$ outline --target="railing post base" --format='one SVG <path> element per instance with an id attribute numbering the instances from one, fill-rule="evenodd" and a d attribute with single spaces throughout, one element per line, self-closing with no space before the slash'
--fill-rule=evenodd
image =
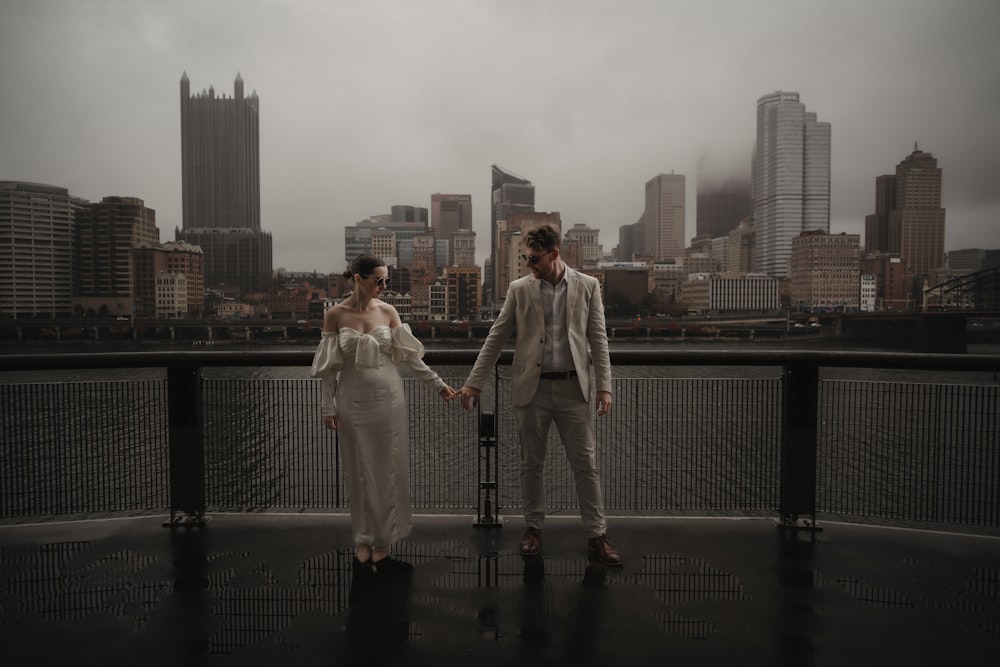
<path id="1" fill-rule="evenodd" d="M 783 517 L 774 521 L 775 524 L 779 531 L 793 531 L 822 532 L 823 528 L 816 522 L 815 518 L 799 518 Z"/>
<path id="2" fill-rule="evenodd" d="M 202 528 L 206 526 L 211 517 L 201 513 L 186 513 L 182 514 L 178 513 L 172 513 L 168 521 L 163 523 L 162 527 L 174 529 L 175 528 Z"/>
<path id="3" fill-rule="evenodd" d="M 503 524 L 503 519 L 496 516 L 481 519 L 477 518 L 473 523 L 473 526 L 479 528 L 500 528 Z"/>

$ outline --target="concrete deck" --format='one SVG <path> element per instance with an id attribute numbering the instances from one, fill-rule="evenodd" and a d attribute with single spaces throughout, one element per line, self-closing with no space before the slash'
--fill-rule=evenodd
<path id="1" fill-rule="evenodd" d="M 170 530 L 154 517 L 0 526 L 0 659 L 6 665 L 344 665 L 589 665 L 996 665 L 1000 655 L 1000 538 L 830 523 L 818 535 L 782 533 L 767 519 L 616 518 L 610 521 L 609 536 L 626 559 L 619 571 L 589 564 L 578 517 L 551 517 L 543 530 L 543 557 L 526 562 L 516 552 L 523 523 L 511 517 L 502 528 L 476 529 L 470 517 L 417 516 L 414 533 L 376 573 L 353 564 L 347 515 L 215 515 L 205 528 Z"/>

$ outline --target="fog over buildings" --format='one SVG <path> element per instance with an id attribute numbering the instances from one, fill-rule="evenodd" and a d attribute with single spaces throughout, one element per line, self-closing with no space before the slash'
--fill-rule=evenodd
<path id="1" fill-rule="evenodd" d="M 829 3 L 782 0 L 698 2 L 488 1 L 246 3 L 240 1 L 7 0 L 0 7 L 0 179 L 59 185 L 92 202 L 108 196 L 139 197 L 154 211 L 165 242 L 182 223 L 179 81 L 186 71 L 193 92 L 213 88 L 228 95 L 238 74 L 260 100 L 260 225 L 273 235 L 273 267 L 338 272 L 344 268 L 344 227 L 402 205 L 429 207 L 433 193 L 470 193 L 479 264 L 489 254 L 490 165 L 504 165 L 535 185 L 535 210 L 559 212 L 567 229 L 580 222 L 600 230 L 604 248 L 615 246 L 620 228 L 643 215 L 646 182 L 660 174 L 686 174 L 688 239 L 694 236 L 698 182 L 749 181 L 759 97 L 775 91 L 797 91 L 809 109 L 831 125 L 830 232 L 864 233 L 865 217 L 875 211 L 875 178 L 889 173 L 917 144 L 936 158 L 943 173 L 943 205 L 947 212 L 946 250 L 1000 246 L 1000 190 L 995 185 L 995 156 L 1000 153 L 1000 85 L 991 69 L 1000 59 L 1000 5 L 993 0 L 884 0 Z"/>

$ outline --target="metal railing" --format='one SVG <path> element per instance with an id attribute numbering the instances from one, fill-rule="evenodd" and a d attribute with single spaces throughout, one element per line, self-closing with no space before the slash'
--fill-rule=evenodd
<path id="1" fill-rule="evenodd" d="M 596 420 L 606 506 L 610 513 L 774 515 L 784 527 L 814 527 L 816 515 L 1000 527 L 1000 388 L 988 378 L 1000 367 L 999 357 L 984 355 L 927 355 L 869 352 L 758 350 L 669 350 L 613 351 L 615 405 L 610 415 Z M 287 510 L 314 511 L 346 507 L 336 437 L 318 419 L 319 383 L 304 376 L 291 379 L 217 377 L 216 368 L 309 367 L 311 351 L 182 351 L 0 356 L 5 371 L 135 368 L 134 378 L 105 381 L 0 381 L 0 519 L 13 520 L 47 515 L 76 516 L 92 513 L 170 513 L 174 522 L 199 522 L 206 512 Z M 484 408 L 496 426 L 484 432 L 477 414 L 443 402 L 415 380 L 405 380 L 409 406 L 411 493 L 416 509 L 474 514 L 479 525 L 496 525 L 498 516 L 520 508 L 517 436 L 509 398 L 509 352 L 501 357 L 493 389 L 484 395 Z M 553 429 L 547 466 L 547 507 L 554 512 L 576 509 L 576 497 L 571 475 Z M 454 386 L 460 386 L 475 357 L 475 350 L 428 350 L 426 360 Z M 948 372 L 950 381 L 840 378 L 831 368 Z"/>

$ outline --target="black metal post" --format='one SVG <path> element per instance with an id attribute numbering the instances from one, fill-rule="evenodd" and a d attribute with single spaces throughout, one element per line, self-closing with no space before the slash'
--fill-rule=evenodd
<path id="1" fill-rule="evenodd" d="M 164 527 L 189 526 L 203 526 L 205 522 L 205 467 L 202 404 L 200 368 L 193 365 L 169 365 L 167 369 L 168 391 L 169 444 L 170 518 Z"/>
<path id="2" fill-rule="evenodd" d="M 479 441 L 477 481 L 479 491 L 477 509 L 477 519 L 474 525 L 478 527 L 501 527 L 502 522 L 498 515 L 499 511 L 497 479 L 498 467 L 498 454 L 495 417 L 494 412 L 481 412 L 479 419 Z"/>
<path id="3" fill-rule="evenodd" d="M 783 529 L 820 530 L 815 521 L 818 417 L 818 365 L 785 365 L 783 375 L 783 420 L 780 471 L 780 503 L 778 528 Z"/>

